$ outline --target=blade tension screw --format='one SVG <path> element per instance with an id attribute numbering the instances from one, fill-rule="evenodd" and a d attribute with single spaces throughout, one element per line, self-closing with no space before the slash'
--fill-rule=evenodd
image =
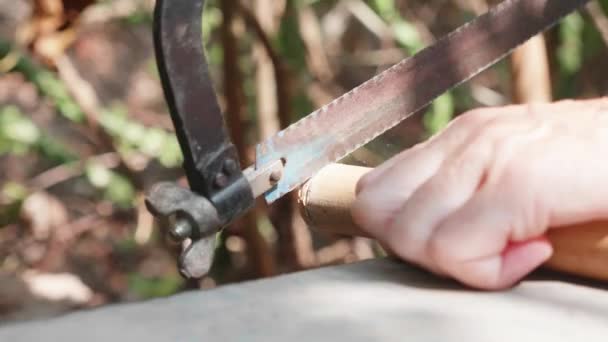
<path id="1" fill-rule="evenodd" d="M 189 221 L 185 220 L 186 219 L 181 219 L 176 222 L 173 227 L 169 230 L 169 234 L 172 239 L 176 242 L 181 242 L 190 237 L 192 233 L 192 227 Z"/>
<path id="2" fill-rule="evenodd" d="M 223 168 L 224 173 L 228 175 L 231 175 L 237 172 L 238 168 L 237 163 L 232 159 L 228 159 L 224 161 Z"/>
<path id="3" fill-rule="evenodd" d="M 229 181 L 229 178 L 223 173 L 221 172 L 217 174 L 214 181 L 214 185 L 218 188 L 224 188 L 228 185 Z"/>
<path id="4" fill-rule="evenodd" d="M 279 182 L 282 177 L 282 171 L 280 170 L 274 170 L 276 171 L 272 171 L 269 177 L 269 178 L 272 183 L 276 183 Z"/>

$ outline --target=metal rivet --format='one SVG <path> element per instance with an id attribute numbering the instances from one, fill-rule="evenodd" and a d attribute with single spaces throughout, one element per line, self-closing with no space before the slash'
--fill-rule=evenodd
<path id="1" fill-rule="evenodd" d="M 227 175 L 231 175 L 237 172 L 238 171 L 238 167 L 236 161 L 232 159 L 226 159 L 224 162 L 223 166 L 223 170 Z"/>
<path id="2" fill-rule="evenodd" d="M 215 186 L 219 188 L 225 188 L 227 185 L 228 187 L 229 178 L 223 173 L 218 173 L 215 178 L 214 183 Z"/>
<path id="3" fill-rule="evenodd" d="M 273 183 L 275 183 L 279 182 L 282 177 L 282 171 L 280 170 L 276 170 L 272 171 L 269 177 L 270 181 Z"/>
<path id="4" fill-rule="evenodd" d="M 190 237 L 192 233 L 192 227 L 189 221 L 185 220 L 186 219 L 182 219 L 177 221 L 169 231 L 169 234 L 172 239 L 177 242 L 181 242 Z"/>

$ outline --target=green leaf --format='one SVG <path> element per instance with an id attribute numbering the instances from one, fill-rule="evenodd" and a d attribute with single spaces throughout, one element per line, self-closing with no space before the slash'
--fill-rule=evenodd
<path id="1" fill-rule="evenodd" d="M 181 149 L 177 140 L 175 136 L 170 137 L 172 138 L 167 137 L 166 142 L 163 147 L 160 154 L 159 158 L 159 162 L 164 166 L 168 168 L 172 168 L 177 167 L 183 162 L 183 155 Z"/>
<path id="2" fill-rule="evenodd" d="M 71 151 L 71 150 L 59 141 L 48 135 L 42 134 L 35 147 L 48 159 L 54 162 L 61 163 L 67 163 L 72 162 L 79 159 L 79 156 Z"/>
<path id="3" fill-rule="evenodd" d="M 455 111 L 454 98 L 450 92 L 444 94 L 439 97 L 432 103 L 430 111 L 425 114 L 424 119 L 424 124 L 429 134 L 434 134 L 445 128 L 448 123 L 452 120 Z"/>
<path id="4" fill-rule="evenodd" d="M 392 25 L 396 40 L 402 45 L 408 48 L 409 53 L 413 54 L 425 47 L 421 39 L 420 35 L 415 26 L 403 20 L 397 20 Z"/>
<path id="5" fill-rule="evenodd" d="M 23 185 L 19 183 L 8 181 L 2 188 L 2 194 L 6 197 L 12 201 L 21 201 L 25 199 L 28 193 L 27 188 Z"/>
<path id="6" fill-rule="evenodd" d="M 414 54 L 421 50 L 425 45 L 416 27 L 401 16 L 395 4 L 394 0 L 374 0 L 372 5 L 380 17 L 382 17 L 391 27 L 396 40 L 401 46 L 407 50 L 409 54 Z"/>
<path id="7" fill-rule="evenodd" d="M 394 0 L 373 0 L 373 4 L 376 10 L 380 15 L 386 19 L 392 19 L 396 16 L 397 10 L 395 5 Z"/>
<path id="8" fill-rule="evenodd" d="M 139 143 L 145 136 L 146 131 L 145 127 L 137 123 L 132 122 L 128 122 L 124 127 L 123 131 L 121 132 L 121 136 L 129 143 L 134 145 Z"/>
<path id="9" fill-rule="evenodd" d="M 164 145 L 167 139 L 166 138 L 167 136 L 164 131 L 156 128 L 151 128 L 146 131 L 139 145 L 140 150 L 144 153 L 151 156 L 158 156 Z"/>
<path id="10" fill-rule="evenodd" d="M 210 39 L 210 37 L 217 28 L 221 25 L 223 18 L 222 12 L 217 6 L 208 4 L 205 9 L 203 13 L 202 27 L 202 31 L 204 43 L 208 42 Z"/>
<path id="11" fill-rule="evenodd" d="M 133 202 L 135 195 L 135 188 L 127 178 L 117 173 L 113 173 L 109 183 L 106 188 L 105 193 L 105 197 L 112 202 L 120 207 L 125 208 L 129 208 L 133 206 Z"/>
<path id="12" fill-rule="evenodd" d="M 112 171 L 102 165 L 95 163 L 88 163 L 85 169 L 85 174 L 89 182 L 94 186 L 98 188 L 105 188 L 109 186 L 111 182 L 112 178 Z"/>
<path id="13" fill-rule="evenodd" d="M 40 132 L 33 122 L 26 118 L 24 118 L 16 107 L 10 106 L 4 109 L 0 115 L 4 117 L 0 128 L 2 131 L 0 134 L 11 140 L 28 145 L 31 145 L 36 143 L 40 137 Z"/>
<path id="14" fill-rule="evenodd" d="M 134 292 L 139 296 L 146 299 L 169 296 L 177 292 L 184 281 L 177 277 L 150 278 L 134 273 L 128 276 L 129 289 Z"/>
<path id="15" fill-rule="evenodd" d="M 3 227 L 15 222 L 18 218 L 23 201 L 28 195 L 28 189 L 23 185 L 19 183 L 9 181 L 0 188 L 1 197 L 3 197 L 8 201 L 4 201 L 0 207 L 0 229 Z"/>
<path id="16" fill-rule="evenodd" d="M 561 43 L 557 50 L 557 56 L 560 68 L 566 74 L 573 74 L 579 71 L 583 63 L 583 59 L 582 55 L 583 49 L 582 35 L 585 23 L 581 13 L 574 13 L 563 19 L 559 30 Z"/>

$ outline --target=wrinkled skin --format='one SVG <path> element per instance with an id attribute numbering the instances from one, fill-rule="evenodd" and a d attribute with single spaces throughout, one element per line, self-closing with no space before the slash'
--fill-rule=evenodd
<path id="1" fill-rule="evenodd" d="M 394 255 L 425 268 L 441 276 L 450 277 L 475 288 L 497 290 L 510 287 L 551 257 L 552 247 L 546 236 L 546 231 L 568 225 L 608 218 L 608 97 L 591 100 L 564 101 L 548 104 L 519 105 L 480 109 L 465 113 L 454 120 L 450 125 L 430 139 L 396 156 L 364 176 L 357 185 L 357 197 L 352 209 L 352 216 L 357 223 Z"/>

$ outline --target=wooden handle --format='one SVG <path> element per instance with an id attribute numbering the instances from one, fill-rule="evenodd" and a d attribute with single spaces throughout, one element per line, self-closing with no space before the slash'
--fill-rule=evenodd
<path id="1" fill-rule="evenodd" d="M 332 164 L 323 169 L 299 190 L 299 206 L 303 217 L 311 228 L 322 231 L 351 236 L 370 237 L 355 225 L 350 214 L 350 208 L 355 196 L 355 189 L 357 182 L 371 168 L 338 164 Z M 554 254 L 545 266 L 550 269 L 604 281 L 608 281 L 608 222 L 591 222 L 589 223 L 576 225 L 550 230 L 548 236 L 554 247 Z"/>

